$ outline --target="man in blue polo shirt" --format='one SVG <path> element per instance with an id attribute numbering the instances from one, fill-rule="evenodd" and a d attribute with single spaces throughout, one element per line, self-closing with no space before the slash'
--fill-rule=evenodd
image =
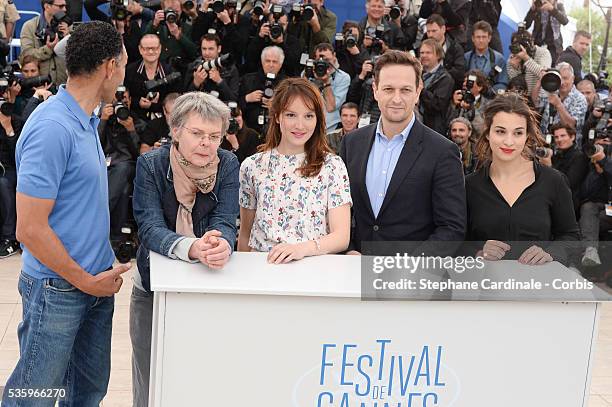
<path id="1" fill-rule="evenodd" d="M 474 45 L 474 50 L 464 53 L 466 71 L 475 69 L 481 71 L 488 79 L 491 87 L 496 93 L 507 88 L 509 82 L 506 61 L 503 55 L 489 47 L 492 37 L 493 30 L 490 24 L 485 21 L 478 21 L 473 26 L 472 41 Z"/>
<path id="2" fill-rule="evenodd" d="M 120 35 L 111 25 L 101 22 L 94 22 L 78 26 L 68 41 L 66 55 L 68 82 L 58 93 L 36 109 L 24 127 L 16 151 L 16 162 L 18 173 L 17 196 L 17 237 L 23 246 L 23 266 L 18 285 L 23 305 L 23 320 L 19 326 L 20 358 L 6 385 L 2 406 L 54 406 L 54 398 L 26 398 L 18 389 L 43 389 L 64 388 L 63 401 L 70 406 L 97 406 L 106 394 L 110 372 L 110 352 L 114 294 L 120 289 L 122 282 L 121 274 L 129 269 L 128 264 L 112 268 L 114 257 L 108 238 L 109 231 L 108 191 L 105 158 L 97 135 L 98 117 L 92 112 L 102 102 L 111 102 L 117 86 L 123 82 L 127 57 Z"/>

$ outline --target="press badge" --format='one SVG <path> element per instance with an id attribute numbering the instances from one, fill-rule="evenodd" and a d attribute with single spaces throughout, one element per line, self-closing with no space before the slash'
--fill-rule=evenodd
<path id="1" fill-rule="evenodd" d="M 260 125 L 264 125 L 264 117 L 263 115 L 259 115 L 258 118 L 258 124 Z"/>
<path id="2" fill-rule="evenodd" d="M 607 205 L 606 203 L 605 211 L 607 216 L 612 216 L 612 203 L 608 203 Z"/>
<path id="3" fill-rule="evenodd" d="M 302 53 L 300 59 L 300 64 L 302 65 L 306 65 L 309 58 L 309 54 L 305 53 Z"/>

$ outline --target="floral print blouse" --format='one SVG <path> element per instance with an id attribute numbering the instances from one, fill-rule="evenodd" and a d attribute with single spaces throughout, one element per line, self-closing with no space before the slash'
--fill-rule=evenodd
<path id="1" fill-rule="evenodd" d="M 284 155 L 274 150 L 258 153 L 246 159 L 242 164 L 240 171 L 240 206 L 246 209 L 252 209 L 256 212 L 248 244 L 253 250 L 265 252 L 270 251 L 277 243 L 298 243 L 319 238 L 329 234 L 328 210 L 347 204 L 352 204 L 348 175 L 344 162 L 339 156 L 328 154 L 318 175 L 313 177 L 304 177 L 295 172 L 305 160 L 305 153 L 294 155 Z"/>

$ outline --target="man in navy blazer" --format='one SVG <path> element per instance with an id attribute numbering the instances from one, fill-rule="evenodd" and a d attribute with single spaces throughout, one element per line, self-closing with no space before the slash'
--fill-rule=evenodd
<path id="1" fill-rule="evenodd" d="M 373 91 L 381 112 L 380 121 L 349 133 L 342 142 L 340 154 L 348 169 L 353 203 L 353 222 L 350 245 L 347 254 L 361 254 L 363 242 L 432 241 L 460 241 L 464 239 L 466 223 L 466 209 L 464 179 L 459 149 L 454 143 L 424 125 L 415 117 L 414 109 L 422 89 L 422 67 L 419 61 L 406 52 L 391 50 L 379 57 L 374 69 Z"/>

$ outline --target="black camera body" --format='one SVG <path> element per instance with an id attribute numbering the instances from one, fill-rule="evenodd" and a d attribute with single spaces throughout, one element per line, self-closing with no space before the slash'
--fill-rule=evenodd
<path id="1" fill-rule="evenodd" d="M 144 83 L 147 93 L 147 97 L 150 101 L 155 98 L 155 94 L 162 88 L 180 81 L 182 75 L 178 72 L 173 72 L 163 78 L 156 80 L 149 80 Z"/>
<path id="2" fill-rule="evenodd" d="M 265 6 L 265 2 L 260 0 L 257 0 L 253 2 L 253 7 L 252 11 L 254 15 L 258 16 L 258 17 L 263 15 L 264 13 Z"/>
<path id="3" fill-rule="evenodd" d="M 276 75 L 272 73 L 268 73 L 266 76 L 266 80 L 264 84 L 264 90 L 263 88 L 264 97 L 271 99 L 274 95 L 274 91 Z"/>
<path id="4" fill-rule="evenodd" d="M 515 55 L 521 52 L 521 46 L 526 49 L 527 54 L 532 58 L 535 54 L 535 48 L 531 34 L 527 31 L 525 22 L 521 22 L 518 26 L 518 30 L 512 37 L 511 43 L 509 47 L 511 53 Z"/>
<path id="5" fill-rule="evenodd" d="M 124 21 L 129 17 L 130 13 L 127 8 L 128 4 L 128 0 L 112 0 L 110 5 L 111 17 L 112 20 Z"/>
<path id="6" fill-rule="evenodd" d="M 230 114 L 229 125 L 227 131 L 228 134 L 237 134 L 239 127 L 238 120 L 237 122 L 236 118 L 238 115 L 237 103 L 232 101 L 227 104 L 230 109 Z"/>
<path id="7" fill-rule="evenodd" d="M 214 13 L 218 13 L 216 14 L 223 12 L 225 8 L 225 5 L 223 0 L 216 0 L 211 3 L 210 7 Z"/>
<path id="8" fill-rule="evenodd" d="M 125 95 L 126 91 L 126 86 L 119 86 L 115 93 L 115 101 L 113 104 L 113 115 L 117 117 L 118 119 L 122 120 L 126 120 L 129 118 L 130 114 L 129 108 L 127 106 L 124 102 Z"/>
<path id="9" fill-rule="evenodd" d="M 52 80 L 51 76 L 49 74 L 45 75 L 41 75 L 34 77 L 28 78 L 24 78 L 19 81 L 22 89 L 27 89 L 36 88 L 50 84 Z"/>
<path id="10" fill-rule="evenodd" d="M 385 34 L 384 25 L 378 24 L 374 30 L 371 26 L 368 31 L 367 35 L 371 37 L 372 41 L 372 45 L 370 47 L 370 55 L 382 55 L 384 36 Z"/>
<path id="11" fill-rule="evenodd" d="M 310 81 L 313 82 L 316 78 L 315 79 L 314 68 L 314 60 L 312 59 L 308 59 L 305 66 L 304 73 L 304 77 Z"/>
<path id="12" fill-rule="evenodd" d="M 164 20 L 166 23 L 177 24 L 178 18 L 178 14 L 173 8 L 169 8 L 164 10 Z"/>
<path id="13" fill-rule="evenodd" d="M 473 105 L 475 101 L 475 97 L 472 92 L 472 89 L 477 79 L 476 75 L 468 75 L 465 88 L 462 89 L 462 101 L 471 106 Z"/>
<path id="14" fill-rule="evenodd" d="M 315 8 L 310 4 L 293 3 L 291 11 L 290 16 L 294 21 L 304 21 L 306 22 L 311 20 L 314 16 L 315 12 Z"/>
<path id="15" fill-rule="evenodd" d="M 284 30 L 282 26 L 279 21 L 283 14 L 283 10 L 282 6 L 278 5 L 274 5 L 272 8 L 272 16 L 274 21 L 269 25 L 270 31 L 270 36 L 272 39 L 276 39 L 280 38 L 283 34 Z"/>
<path id="16" fill-rule="evenodd" d="M 120 242 L 117 246 L 115 250 L 115 255 L 119 263 L 129 263 L 136 254 L 136 245 L 132 241 L 132 232 L 131 228 L 127 227 L 122 227 L 121 229 L 122 237 Z"/>
<path id="17" fill-rule="evenodd" d="M 320 78 L 326 75 L 329 68 L 330 64 L 322 58 L 318 58 L 320 59 L 315 60 L 313 64 L 313 68 L 314 74 L 317 78 Z"/>
<path id="18" fill-rule="evenodd" d="M 401 16 L 401 9 L 399 5 L 399 1 L 397 0 L 395 0 L 395 5 L 391 7 L 389 13 L 389 17 L 393 20 L 395 20 Z"/>
<path id="19" fill-rule="evenodd" d="M 38 38 L 41 42 L 45 43 L 47 38 L 52 42 L 57 38 L 60 40 L 65 36 L 59 31 L 59 23 L 66 23 L 69 27 L 73 23 L 72 19 L 63 11 L 59 11 L 54 14 L 50 22 L 45 29 L 45 30 L 36 34 Z"/>

